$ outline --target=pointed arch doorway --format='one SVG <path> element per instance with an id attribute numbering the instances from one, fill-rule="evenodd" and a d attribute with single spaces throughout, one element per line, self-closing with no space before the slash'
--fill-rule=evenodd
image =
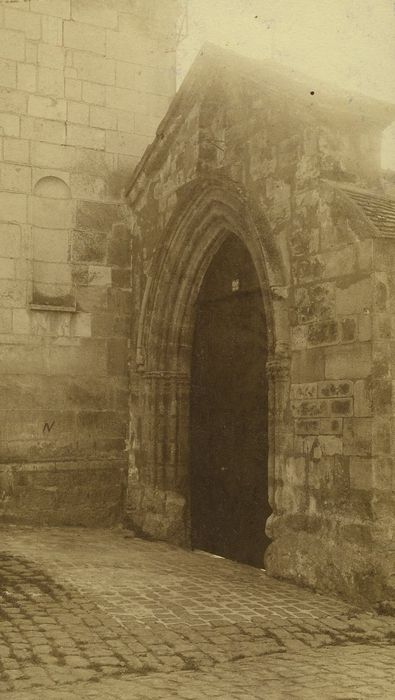
<path id="1" fill-rule="evenodd" d="M 197 298 L 191 362 L 190 421 L 191 534 L 193 547 L 258 567 L 263 567 L 264 552 L 270 542 L 265 533 L 265 524 L 271 512 L 268 497 L 268 386 L 266 372 L 268 349 L 267 327 L 261 289 L 251 256 L 245 244 L 236 235 L 229 235 L 214 256 L 207 270 Z"/>

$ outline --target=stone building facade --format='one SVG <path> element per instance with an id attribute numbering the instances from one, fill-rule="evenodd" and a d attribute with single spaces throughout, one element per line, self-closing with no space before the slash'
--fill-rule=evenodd
<path id="1" fill-rule="evenodd" d="M 193 450 L 192 420 L 198 402 L 191 376 L 199 363 L 195 330 L 204 317 L 203 304 L 220 301 L 236 309 L 238 299 L 247 299 L 263 331 L 255 346 L 262 355 L 249 357 L 244 311 L 238 306 L 238 327 L 226 337 L 226 323 L 218 315 L 218 328 L 236 352 L 221 364 L 235 375 L 223 375 L 240 391 L 246 375 L 262 380 L 261 442 L 249 445 L 254 462 L 264 451 L 264 479 L 258 483 L 240 469 L 244 446 L 255 430 L 257 415 L 238 414 L 242 426 L 218 471 L 233 474 L 232 509 L 265 486 L 268 501 L 259 528 L 267 530 L 254 564 L 263 565 L 272 575 L 374 601 L 394 597 L 394 477 L 395 203 L 385 194 L 379 160 L 381 133 L 394 119 L 394 110 L 381 103 L 314 85 L 268 64 L 258 64 L 206 46 L 175 98 L 176 25 L 181 5 L 175 0 L 33 0 L 0 5 L 0 109 L 1 145 L 0 186 L 0 386 L 1 398 L 0 519 L 7 522 L 104 526 L 126 521 L 139 533 L 184 546 L 195 546 L 199 524 L 192 492 L 200 459 Z M 230 552 L 241 531 L 234 519 L 230 530 L 220 533 Z M 214 495 L 222 508 L 227 502 L 211 483 L 199 506 Z M 222 437 L 235 405 L 227 405 Z M 201 352 L 218 346 L 212 334 Z M 219 433 L 210 448 L 219 451 Z"/>
<path id="2" fill-rule="evenodd" d="M 128 434 L 128 351 L 131 301 L 129 228 L 122 189 L 167 109 L 175 90 L 176 23 L 180 10 L 178 0 L 22 0 L 0 3 L 0 403 L 1 418 L 0 465 L 0 518 L 4 521 L 34 522 L 49 524 L 111 524 L 120 520 L 125 496 Z"/>
<path id="3" fill-rule="evenodd" d="M 238 237 L 254 264 L 267 324 L 268 429 L 268 484 L 271 513 L 265 527 L 271 542 L 265 554 L 265 568 L 273 575 L 353 596 L 377 600 L 394 596 L 394 425 L 395 201 L 385 197 L 381 186 L 380 147 L 381 133 L 394 118 L 394 108 L 358 95 L 350 96 L 296 77 L 291 81 L 282 70 L 206 47 L 174 100 L 154 142 L 136 170 L 128 191 L 132 225 L 133 300 L 131 388 L 131 459 L 128 505 L 132 525 L 149 535 L 186 545 L 192 541 L 189 407 L 191 403 L 191 368 L 197 300 L 211 264 L 231 235 Z M 239 279 L 232 281 L 232 291 L 238 291 Z"/>

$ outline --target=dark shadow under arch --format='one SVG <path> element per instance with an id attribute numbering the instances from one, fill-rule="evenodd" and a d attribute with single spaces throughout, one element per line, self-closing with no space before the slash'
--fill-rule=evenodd
<path id="1" fill-rule="evenodd" d="M 262 568 L 264 552 L 269 542 L 265 532 L 265 524 L 271 512 L 268 501 L 268 385 L 266 372 L 268 335 L 262 295 L 254 265 L 248 250 L 239 238 L 231 234 L 224 241 L 210 262 L 197 298 L 192 349 L 190 405 L 190 459 L 191 537 L 193 547 Z"/>

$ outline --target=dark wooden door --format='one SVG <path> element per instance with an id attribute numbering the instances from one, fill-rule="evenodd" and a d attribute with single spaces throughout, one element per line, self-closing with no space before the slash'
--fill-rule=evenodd
<path id="1" fill-rule="evenodd" d="M 263 304 L 254 267 L 248 252 L 239 240 L 232 236 L 215 257 L 208 271 L 197 302 L 192 364 L 191 407 L 191 505 L 193 546 L 222 556 L 259 567 L 263 567 L 263 555 L 268 542 L 264 529 L 269 514 L 267 472 L 268 441 L 267 436 L 267 384 L 265 370 L 267 354 L 267 337 Z"/>

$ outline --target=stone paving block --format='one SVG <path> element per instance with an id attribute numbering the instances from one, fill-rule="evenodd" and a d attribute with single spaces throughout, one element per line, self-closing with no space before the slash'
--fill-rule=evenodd
<path id="1" fill-rule="evenodd" d="M 122 538 L 116 532 L 67 529 L 3 528 L 1 532 L 0 576 L 7 589 L 0 596 L 6 619 L 0 630 L 1 683 L 6 683 L 5 700 L 19 700 L 28 687 L 30 700 L 47 700 L 53 697 L 51 687 L 54 683 L 58 699 L 67 690 L 70 698 L 108 697 L 112 699 L 150 697 L 187 697 L 190 691 L 198 697 L 264 697 L 291 697 L 289 687 L 297 698 L 324 697 L 333 680 L 344 696 L 363 682 L 368 690 L 362 697 L 385 697 L 393 675 L 394 651 L 391 640 L 394 628 L 392 619 L 352 609 L 339 600 L 319 595 L 268 578 L 264 572 L 223 560 L 173 549 L 166 545 Z M 251 619 L 238 622 L 231 610 L 244 611 Z M 128 624 L 124 625 L 121 614 L 126 612 Z M 305 606 L 313 612 L 306 620 Z M 274 606 L 279 614 L 267 616 Z M 176 622 L 169 622 L 169 608 Z M 2 649 L 10 654 L 1 656 Z"/>

